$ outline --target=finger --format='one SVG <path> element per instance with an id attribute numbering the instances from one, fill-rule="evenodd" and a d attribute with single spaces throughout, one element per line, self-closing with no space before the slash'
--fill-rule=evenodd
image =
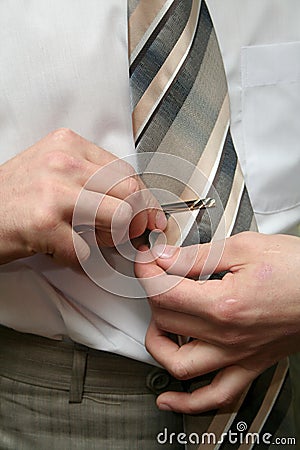
<path id="1" fill-rule="evenodd" d="M 136 255 L 135 269 L 135 273 L 146 292 L 149 297 L 157 296 L 170 290 L 180 282 L 185 280 L 181 277 L 173 276 L 169 276 L 165 271 L 155 264 L 152 253 L 149 250 L 147 246 L 140 246 Z"/>
<path id="2" fill-rule="evenodd" d="M 146 203 L 147 196 L 141 192 L 138 177 L 134 176 L 128 176 L 115 170 L 113 166 L 109 165 L 101 167 L 88 161 L 75 158 L 71 156 L 67 156 L 72 160 L 68 163 L 73 166 L 71 176 L 73 182 L 76 182 L 87 191 L 95 192 L 117 198 L 121 200 L 126 200 L 136 212 L 143 211 L 147 209 L 149 203 L 149 208 L 159 205 L 154 201 Z"/>
<path id="3" fill-rule="evenodd" d="M 224 340 L 225 332 L 223 327 L 217 326 L 206 319 L 203 319 L 198 316 L 195 316 L 162 308 L 157 308 L 150 302 L 152 309 L 152 315 L 156 325 L 159 329 L 172 334 L 187 336 L 216 345 L 223 346 L 225 339 Z"/>
<path id="4" fill-rule="evenodd" d="M 100 217 L 99 221 L 96 221 L 96 232 L 98 245 L 103 246 L 116 246 L 141 236 L 145 232 L 147 225 L 147 215 L 144 211 L 134 217 L 133 216 L 133 212 L 131 206 L 126 201 L 122 201 L 106 195 L 99 207 L 96 217 Z"/>
<path id="5" fill-rule="evenodd" d="M 122 160 L 116 160 L 106 166 L 102 167 L 95 172 L 88 181 L 85 186 L 86 189 L 97 192 L 101 192 L 114 197 L 127 201 L 131 206 L 136 217 L 138 223 L 144 215 L 147 219 L 147 228 L 164 230 L 167 225 L 167 220 L 163 211 L 159 203 L 149 190 L 145 187 L 142 181 L 132 169 L 123 164 Z M 121 172 L 123 166 L 125 171 Z"/>
<path id="6" fill-rule="evenodd" d="M 98 245 L 103 246 L 116 246 L 124 243 L 130 240 L 133 240 L 142 236 L 145 231 L 147 227 L 147 214 L 144 212 L 139 214 L 132 218 L 131 222 L 128 223 L 129 218 L 125 219 L 123 211 L 123 205 L 120 204 L 120 208 L 117 209 L 113 215 L 112 219 L 111 228 L 103 228 L 97 227 L 96 230 Z M 115 225 L 115 221 L 120 223 Z M 126 203 L 125 201 L 121 203 Z M 121 218 L 121 221 L 118 219 Z"/>
<path id="7" fill-rule="evenodd" d="M 133 199 L 131 205 L 136 213 L 144 210 L 148 210 L 148 225 L 149 229 L 157 228 L 163 230 L 167 224 L 166 218 L 158 202 L 149 190 L 145 188 L 144 184 L 131 165 L 125 161 L 118 158 L 109 152 L 101 148 L 68 129 L 60 129 L 50 134 L 39 143 L 54 150 L 63 151 L 69 155 L 70 160 L 67 165 L 72 168 L 72 175 L 76 168 L 78 173 L 84 178 L 82 185 L 86 183 L 85 188 L 97 192 L 105 193 L 123 200 L 135 193 L 143 191 L 139 202 L 137 202 L 137 197 Z M 138 209 L 134 208 L 138 205 Z"/>
<path id="8" fill-rule="evenodd" d="M 234 236 L 223 241 L 219 241 L 211 243 L 184 247 L 164 246 L 153 247 L 152 251 L 157 260 L 157 264 L 170 273 L 180 275 L 192 277 L 206 276 L 211 274 L 229 270 L 234 271 L 237 265 L 241 265 L 242 259 L 242 247 L 237 253 L 237 241 L 242 239 L 240 237 Z"/>
<path id="9" fill-rule="evenodd" d="M 169 358 L 173 359 L 175 354 L 176 355 L 180 347 L 176 342 L 172 340 L 168 337 L 168 333 L 158 328 L 156 324 L 152 318 L 148 328 L 145 340 L 145 344 L 147 349 L 151 355 L 155 358 L 158 363 L 167 368 Z"/>
<path id="10" fill-rule="evenodd" d="M 96 192 L 100 192 L 104 194 L 116 197 L 123 200 L 135 195 L 135 201 L 139 194 L 140 188 L 139 182 L 136 178 L 135 174 L 129 175 L 128 171 L 120 172 L 120 160 L 113 160 L 113 162 L 108 164 L 99 166 L 92 163 L 91 168 L 95 169 L 90 173 L 90 178 L 85 182 L 84 189 Z"/>
<path id="11" fill-rule="evenodd" d="M 131 205 L 137 223 L 146 221 L 146 225 L 149 230 L 158 229 L 163 231 L 167 225 L 167 220 L 165 214 L 157 200 L 147 188 L 143 184 L 138 176 L 125 179 L 123 181 L 114 186 L 114 188 L 108 191 L 109 195 L 124 199 L 128 203 Z"/>
<path id="12" fill-rule="evenodd" d="M 73 227 L 77 227 L 81 224 L 95 226 L 98 232 L 98 236 L 102 232 L 110 234 L 112 243 L 116 244 L 120 242 L 126 233 L 129 235 L 129 229 L 133 214 L 131 206 L 125 201 L 103 194 L 84 190 L 83 189 L 74 209 L 73 220 Z"/>
<path id="13" fill-rule="evenodd" d="M 212 372 L 216 370 L 228 366 L 238 358 L 231 352 L 214 345 L 198 340 L 193 340 L 181 346 L 172 340 L 167 333 L 158 328 L 153 318 L 148 329 L 146 337 L 146 347 L 150 354 L 177 379 L 186 380 L 205 374 Z"/>
<path id="14" fill-rule="evenodd" d="M 189 414 L 198 414 L 203 412 L 226 407 L 233 404 L 248 387 L 251 382 L 257 377 L 258 373 L 239 366 L 230 366 L 220 371 L 209 385 L 198 389 L 191 393 L 173 392 L 166 392 L 160 395 L 157 399 L 157 404 L 159 409 Z"/>
<path id="15" fill-rule="evenodd" d="M 142 211 L 133 217 L 130 224 L 129 229 L 129 233 L 128 238 L 133 239 L 142 236 L 142 235 L 148 227 L 148 216 L 146 211 Z"/>
<path id="16" fill-rule="evenodd" d="M 151 193 L 146 189 L 144 184 L 137 174 L 133 167 L 127 162 L 119 158 L 67 128 L 62 128 L 50 133 L 38 143 L 36 145 L 49 152 L 51 160 L 54 152 L 58 160 L 53 164 L 64 171 L 68 167 L 71 176 L 75 176 L 75 172 L 81 177 L 82 185 L 87 182 L 85 188 L 97 192 L 106 193 L 121 199 L 125 199 L 131 194 L 138 191 L 145 190 L 145 202 L 147 208 L 161 209 L 159 204 Z M 159 216 L 160 220 L 155 225 L 155 213 L 149 213 L 153 215 L 150 221 L 151 223 L 151 228 L 157 227 L 163 229 L 166 225 L 166 220 L 160 212 Z M 162 220 L 164 224 L 162 228 L 160 223 Z"/>
<path id="17" fill-rule="evenodd" d="M 201 283 L 197 281 L 168 274 L 152 260 L 148 253 L 140 251 L 137 255 L 135 267 L 135 273 L 145 290 L 153 306 L 155 307 L 197 316 L 203 319 L 207 319 L 219 323 L 223 317 L 228 317 L 239 310 L 242 306 L 240 302 L 234 300 L 234 282 L 232 274 L 228 274 L 221 280 L 209 280 Z"/>
<path id="18" fill-rule="evenodd" d="M 147 206 L 148 222 L 147 228 L 151 230 L 156 228 L 163 231 L 167 226 L 167 219 L 165 214 L 162 209 L 160 204 L 156 198 L 149 189 L 147 189 L 141 178 L 138 178 L 144 202 Z"/>

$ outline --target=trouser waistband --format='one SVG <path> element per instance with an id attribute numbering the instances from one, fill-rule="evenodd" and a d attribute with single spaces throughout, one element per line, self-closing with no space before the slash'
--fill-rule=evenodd
<path id="1" fill-rule="evenodd" d="M 182 386 L 180 382 L 172 377 L 167 371 L 149 364 L 114 354 L 89 348 L 72 342 L 58 341 L 30 334 L 21 333 L 0 325 L 0 374 L 5 377 L 10 378 L 26 383 L 61 390 L 66 390 L 70 392 L 70 402 L 76 403 L 81 401 L 83 392 L 120 393 L 151 393 L 158 394 L 167 390 L 177 390 L 182 391 Z"/>

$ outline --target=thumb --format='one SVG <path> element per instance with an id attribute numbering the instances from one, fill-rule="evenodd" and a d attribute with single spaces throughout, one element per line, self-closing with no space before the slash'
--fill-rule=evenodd
<path id="1" fill-rule="evenodd" d="M 156 264 L 168 272 L 167 273 L 190 277 L 206 277 L 214 273 L 230 270 L 233 264 L 236 264 L 236 256 L 232 249 L 232 238 L 231 238 L 210 243 L 183 247 L 177 247 L 166 245 L 157 245 L 152 248 L 152 252 L 156 260 Z"/>

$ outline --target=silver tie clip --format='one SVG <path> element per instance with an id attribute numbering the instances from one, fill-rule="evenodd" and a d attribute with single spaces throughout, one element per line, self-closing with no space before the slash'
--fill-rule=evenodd
<path id="1" fill-rule="evenodd" d="M 161 205 L 161 206 L 163 210 L 166 214 L 171 214 L 179 212 L 190 211 L 209 208 L 214 207 L 216 203 L 215 199 L 211 198 L 206 198 L 202 199 L 197 199 L 185 201 L 180 201 L 172 203 L 166 204 Z"/>

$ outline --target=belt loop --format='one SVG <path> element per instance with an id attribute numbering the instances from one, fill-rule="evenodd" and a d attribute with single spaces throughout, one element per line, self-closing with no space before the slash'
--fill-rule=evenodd
<path id="1" fill-rule="evenodd" d="M 74 342 L 73 357 L 73 361 L 71 378 L 69 394 L 69 403 L 81 403 L 83 394 L 86 370 L 88 351 L 88 347 Z"/>

